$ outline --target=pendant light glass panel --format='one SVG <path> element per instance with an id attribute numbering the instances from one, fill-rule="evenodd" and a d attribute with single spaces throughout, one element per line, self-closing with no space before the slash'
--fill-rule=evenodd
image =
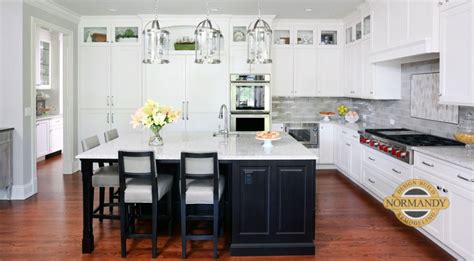
<path id="1" fill-rule="evenodd" d="M 221 32 L 217 29 L 213 28 L 209 18 L 199 23 L 195 31 L 195 63 L 202 64 L 217 64 L 221 62 L 220 58 L 220 54 Z"/>
<path id="2" fill-rule="evenodd" d="M 252 64 L 265 64 L 272 63 L 271 54 L 272 35 L 272 31 L 269 25 L 263 20 L 260 18 L 253 23 L 249 25 L 247 33 L 248 49 L 248 56 L 247 63 Z"/>
<path id="3" fill-rule="evenodd" d="M 164 64 L 169 63 L 169 32 L 165 30 L 161 30 L 158 20 L 153 20 L 146 25 L 143 33 L 144 45 L 144 56 L 143 63 L 148 64 Z M 146 29 L 151 22 L 151 28 Z"/>

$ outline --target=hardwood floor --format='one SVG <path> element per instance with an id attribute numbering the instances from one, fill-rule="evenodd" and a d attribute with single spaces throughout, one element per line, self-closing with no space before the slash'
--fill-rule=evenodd
<path id="1" fill-rule="evenodd" d="M 94 253 L 89 255 L 81 255 L 82 217 L 82 204 L 81 175 L 77 173 L 73 175 L 61 175 L 62 164 L 60 156 L 38 165 L 38 187 L 39 193 L 26 201 L 0 201 L 0 260 L 100 260 L 120 259 L 119 221 L 105 221 L 101 223 L 94 219 L 94 227 L 96 247 Z M 309 257 L 271 257 L 272 260 L 453 260 L 450 256 L 415 230 L 402 224 L 387 210 L 367 194 L 334 170 L 321 171 L 317 173 L 316 255 Z M 170 238 L 166 236 L 159 236 L 159 259 L 174 260 L 180 259 L 181 247 L 178 226 L 175 224 L 175 234 Z M 151 246 L 149 240 L 128 240 L 128 259 L 151 259 Z M 194 242 L 188 246 L 188 260 L 207 260 L 212 258 L 212 242 Z M 223 238 L 220 243 L 220 260 L 270 260 L 270 257 L 230 257 Z"/>

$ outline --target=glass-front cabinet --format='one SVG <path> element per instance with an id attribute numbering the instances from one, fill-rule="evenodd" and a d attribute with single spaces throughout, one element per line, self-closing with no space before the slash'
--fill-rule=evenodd
<path id="1" fill-rule="evenodd" d="M 338 45 L 338 31 L 336 30 L 321 30 L 320 32 L 319 45 L 331 46 L 335 46 Z"/>
<path id="2" fill-rule="evenodd" d="M 273 46 L 292 46 L 305 48 L 314 46 L 318 43 L 316 26 L 309 24 L 295 24 L 297 25 L 289 24 L 275 26 L 273 32 Z"/>
<path id="3" fill-rule="evenodd" d="M 314 30 L 296 30 L 296 44 L 299 45 L 313 45 L 314 43 Z"/>
<path id="4" fill-rule="evenodd" d="M 354 42 L 353 33 L 353 27 L 351 26 L 347 28 L 346 27 L 345 34 L 346 40 L 346 44 L 353 42 Z"/>
<path id="5" fill-rule="evenodd" d="M 91 21 L 87 20 L 87 21 L 81 23 L 80 30 L 80 40 L 82 45 L 90 45 L 90 46 L 111 44 L 124 45 L 138 45 L 141 35 L 141 29 L 138 21 L 119 21 L 115 22 Z"/>
<path id="6" fill-rule="evenodd" d="M 363 35 L 366 36 L 370 34 L 371 32 L 371 17 L 372 16 L 368 15 L 363 18 Z"/>
<path id="7" fill-rule="evenodd" d="M 275 29 L 273 33 L 273 44 L 276 45 L 288 45 L 292 44 L 291 37 L 291 30 L 289 29 Z"/>
<path id="8" fill-rule="evenodd" d="M 36 87 L 38 89 L 50 89 L 51 87 L 51 62 L 50 64 L 51 58 L 51 43 L 46 41 L 40 41 L 39 44 L 39 56 L 38 73 Z"/>

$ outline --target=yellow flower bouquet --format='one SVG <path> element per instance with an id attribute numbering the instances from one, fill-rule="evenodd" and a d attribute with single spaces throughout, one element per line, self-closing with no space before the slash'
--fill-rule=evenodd
<path id="1" fill-rule="evenodd" d="M 160 130 L 167 124 L 173 123 L 179 118 L 181 113 L 172 109 L 171 107 L 157 103 L 157 102 L 152 100 L 148 100 L 143 107 L 139 108 L 131 117 L 132 119 L 131 123 L 135 129 L 140 126 L 150 129 L 153 134 L 150 140 L 149 144 L 153 146 L 158 146 L 163 145 L 163 140 L 160 134 Z"/>

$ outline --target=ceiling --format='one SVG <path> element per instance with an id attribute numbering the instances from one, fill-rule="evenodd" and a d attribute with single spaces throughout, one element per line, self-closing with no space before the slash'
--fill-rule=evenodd
<path id="1" fill-rule="evenodd" d="M 279 18 L 318 19 L 328 19 L 341 18 L 348 14 L 358 6 L 364 0 L 260 0 L 262 14 L 275 15 Z M 56 3 L 81 15 L 125 15 L 148 14 L 154 13 L 155 0 L 52 0 Z M 212 14 L 252 15 L 257 14 L 258 0 L 209 0 L 208 4 Z M 159 0 L 159 14 L 202 14 L 206 12 L 206 0 Z M 309 7 L 313 11 L 306 11 Z"/>

